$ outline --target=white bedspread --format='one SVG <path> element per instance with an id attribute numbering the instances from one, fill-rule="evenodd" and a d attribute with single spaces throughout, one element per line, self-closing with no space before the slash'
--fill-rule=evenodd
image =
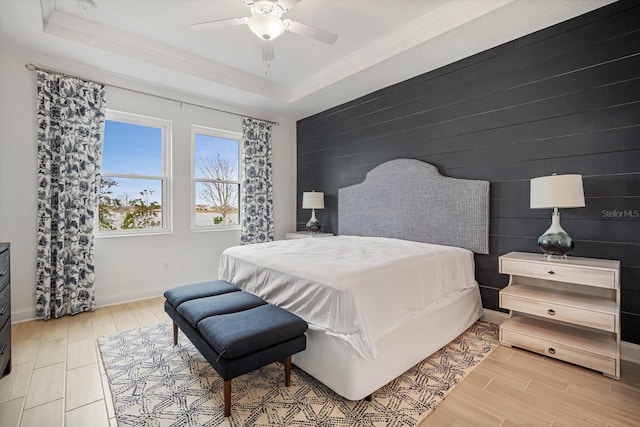
<path id="1" fill-rule="evenodd" d="M 475 286 L 473 253 L 467 249 L 386 238 L 370 237 L 339 236 L 288 240 L 234 247 L 225 250 L 220 260 L 219 277 L 272 303 L 295 313 L 308 322 L 311 329 L 321 330 L 345 340 L 363 357 L 373 359 L 377 356 L 376 341 L 408 320 L 411 316 L 428 309 L 444 296 Z"/>

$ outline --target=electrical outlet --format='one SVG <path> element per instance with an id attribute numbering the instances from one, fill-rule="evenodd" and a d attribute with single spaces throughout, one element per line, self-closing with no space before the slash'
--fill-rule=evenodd
<path id="1" fill-rule="evenodd" d="M 163 261 L 162 266 L 163 270 L 165 271 L 169 270 L 169 265 L 167 261 Z"/>

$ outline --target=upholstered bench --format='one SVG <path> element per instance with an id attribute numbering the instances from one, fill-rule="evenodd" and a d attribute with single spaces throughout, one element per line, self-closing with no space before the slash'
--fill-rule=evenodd
<path id="1" fill-rule="evenodd" d="M 306 338 L 304 334 L 308 326 L 306 322 L 297 316 L 283 309 L 267 303 L 259 297 L 242 291 L 226 281 L 219 280 L 176 287 L 165 292 L 165 310 L 173 320 L 173 343 L 177 345 L 178 327 L 182 331 L 224 380 L 225 417 L 230 415 L 231 401 L 231 379 L 280 360 L 285 366 L 285 385 L 290 386 L 291 355 L 306 349 Z"/>

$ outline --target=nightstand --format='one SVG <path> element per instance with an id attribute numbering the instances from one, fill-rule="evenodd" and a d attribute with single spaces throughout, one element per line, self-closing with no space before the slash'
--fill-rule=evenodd
<path id="1" fill-rule="evenodd" d="M 308 238 L 313 237 L 313 238 L 320 237 L 329 237 L 333 236 L 333 233 L 324 233 L 320 232 L 316 233 L 312 233 L 307 231 L 300 231 L 296 232 L 286 233 L 285 237 L 287 240 L 294 239 Z"/>
<path id="2" fill-rule="evenodd" d="M 513 252 L 499 257 L 499 272 L 510 275 L 509 285 L 500 292 L 500 308 L 510 309 L 510 318 L 500 326 L 500 341 L 502 345 L 518 347 L 595 370 L 611 378 L 620 379 L 620 261 L 573 257 L 563 260 L 546 260 L 542 254 Z"/>

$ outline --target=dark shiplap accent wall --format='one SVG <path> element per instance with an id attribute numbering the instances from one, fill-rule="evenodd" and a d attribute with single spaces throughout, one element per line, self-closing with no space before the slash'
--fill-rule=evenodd
<path id="1" fill-rule="evenodd" d="M 316 213 L 325 231 L 338 231 L 337 200 L 338 188 L 361 182 L 368 170 L 385 161 L 398 158 L 415 158 L 435 164 L 444 176 L 490 180 L 491 187 L 490 255 L 476 255 L 476 273 L 485 308 L 498 309 L 498 291 L 507 284 L 507 277 L 497 273 L 497 256 L 512 251 L 539 252 L 535 240 L 550 226 L 551 210 L 529 210 L 529 178 L 557 173 L 583 174 L 587 208 L 561 210 L 562 225 L 576 241 L 575 256 L 620 259 L 622 266 L 622 334 L 625 341 L 640 343 L 640 148 L 640 4 L 635 1 L 622 1 L 524 37 L 299 121 L 297 125 L 298 208 L 297 228 L 302 230 L 311 213 L 300 208 L 302 191 L 325 191 L 327 208 Z"/>

